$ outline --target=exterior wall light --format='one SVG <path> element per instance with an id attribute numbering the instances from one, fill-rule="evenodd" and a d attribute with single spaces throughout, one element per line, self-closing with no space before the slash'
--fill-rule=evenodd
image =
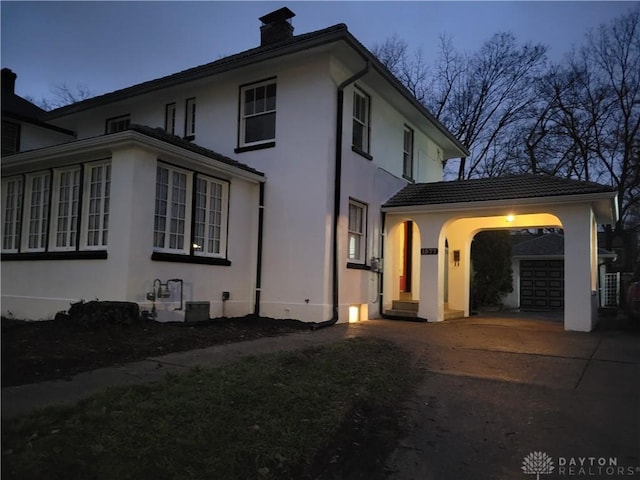
<path id="1" fill-rule="evenodd" d="M 508 214 L 506 217 L 506 221 L 510 223 L 514 221 L 515 217 L 513 214 Z"/>

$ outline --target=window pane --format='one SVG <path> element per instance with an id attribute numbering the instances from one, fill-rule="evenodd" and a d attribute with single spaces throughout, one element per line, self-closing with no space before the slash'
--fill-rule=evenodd
<path id="1" fill-rule="evenodd" d="M 3 188 L 4 197 L 3 198 L 4 202 L 3 216 L 4 214 L 3 227 L 3 240 L 2 249 L 5 251 L 17 251 L 19 247 L 20 231 L 21 227 L 22 193 L 22 178 L 18 178 L 5 181 Z"/>
<path id="2" fill-rule="evenodd" d="M 276 84 L 274 83 L 269 85 L 268 84 L 266 91 L 266 109 L 267 111 L 271 111 L 275 110 L 276 106 Z"/>
<path id="3" fill-rule="evenodd" d="M 355 120 L 353 122 L 353 140 L 352 145 L 364 151 L 364 126 Z"/>
<path id="4" fill-rule="evenodd" d="M 275 139 L 275 113 L 268 113 L 261 115 L 247 118 L 245 121 L 245 143 L 250 143 L 264 140 Z"/>
<path id="5" fill-rule="evenodd" d="M 254 90 L 252 89 L 247 89 L 245 92 L 245 109 L 244 114 L 246 115 L 250 115 L 254 113 L 255 112 L 254 99 Z"/>
<path id="6" fill-rule="evenodd" d="M 91 165 L 87 166 L 88 187 L 84 187 L 88 190 L 87 202 L 88 206 L 87 219 L 87 234 L 86 243 L 87 247 L 98 247 L 107 245 L 108 231 L 109 200 L 110 182 L 110 165 L 106 164 L 102 165 Z"/>

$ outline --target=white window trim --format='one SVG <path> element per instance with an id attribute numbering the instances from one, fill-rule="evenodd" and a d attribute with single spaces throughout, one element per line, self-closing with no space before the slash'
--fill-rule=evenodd
<path id="1" fill-rule="evenodd" d="M 368 205 L 364 203 L 351 198 L 349 200 L 347 216 L 347 228 L 348 232 L 347 237 L 347 259 L 349 263 L 366 264 L 367 244 L 368 210 Z M 361 231 L 352 230 L 350 223 L 350 215 L 351 205 L 361 209 Z M 359 239 L 359 257 L 352 257 L 350 253 L 350 244 L 352 235 L 357 235 Z"/>
<path id="2" fill-rule="evenodd" d="M 190 252 L 192 209 L 193 187 L 193 172 L 160 162 L 157 163 L 156 176 L 158 169 L 163 168 L 169 170 L 169 185 L 167 195 L 167 210 L 165 214 L 164 241 L 164 247 L 155 246 L 155 219 L 157 212 L 154 206 L 154 234 L 153 251 L 161 253 L 183 254 L 186 255 Z M 184 239 L 182 248 L 170 248 L 171 222 L 170 210 L 171 206 L 173 193 L 171 177 L 173 172 L 175 172 L 186 175 L 185 209 L 184 222 Z M 156 181 L 156 189 L 154 193 L 155 202 L 157 202 L 157 179 Z"/>
<path id="3" fill-rule="evenodd" d="M 353 112 L 352 119 L 353 119 L 352 126 L 353 129 L 353 121 L 363 126 L 363 145 L 361 146 L 353 144 L 353 131 L 352 134 L 352 146 L 361 151 L 368 154 L 370 153 L 370 129 L 371 107 L 371 97 L 361 89 L 357 87 L 354 87 L 354 95 L 353 100 L 355 109 L 356 96 L 360 97 L 364 100 L 366 108 L 364 121 L 356 117 L 355 112 Z"/>
<path id="4" fill-rule="evenodd" d="M 106 134 L 116 133 L 122 131 L 126 130 L 131 123 L 131 114 L 122 115 L 117 117 L 110 118 L 106 120 Z M 112 131 L 112 127 L 121 122 L 125 122 L 127 126 L 123 128 L 118 128 Z"/>
<path id="5" fill-rule="evenodd" d="M 175 135 L 176 111 L 176 102 L 170 103 L 165 106 L 165 131 L 171 135 Z"/>
<path id="6" fill-rule="evenodd" d="M 106 160 L 84 164 L 84 172 L 82 202 L 81 229 L 81 250 L 106 250 L 108 243 L 110 214 L 111 186 L 112 175 L 109 171 L 109 180 L 107 183 L 106 174 L 107 169 L 111 170 L 111 160 Z M 99 219 L 100 225 L 98 230 L 101 240 L 99 245 L 89 245 L 89 231 L 91 199 L 91 174 L 93 169 L 103 167 L 103 176 L 100 183 L 101 187 Z M 109 182 L 109 195 L 106 194 L 106 186 Z M 106 235 L 107 243 L 102 243 Z M 107 224 L 105 229 L 105 216 Z"/>
<path id="7" fill-rule="evenodd" d="M 51 171 L 44 171 L 34 172 L 26 175 L 23 190 L 23 209 L 22 224 L 21 245 L 20 252 L 45 252 L 48 241 L 48 227 L 50 220 L 49 215 L 50 203 Z M 37 234 L 41 238 L 44 232 L 45 238 L 43 243 L 40 239 L 39 243 L 44 245 L 36 247 L 29 247 L 29 240 L 31 223 L 32 191 L 33 179 L 37 177 L 46 177 L 46 189 L 40 207 L 45 207 L 40 213 L 38 221 L 40 225 Z"/>
<path id="8" fill-rule="evenodd" d="M 203 245 L 197 245 L 195 228 L 193 229 L 194 233 L 192 240 L 193 253 L 197 256 L 220 258 L 226 258 L 227 244 L 228 209 L 229 195 L 229 183 L 224 181 L 200 174 L 196 174 L 196 192 L 193 193 L 197 196 L 197 183 L 199 179 L 207 182 L 208 189 L 213 184 L 221 186 L 221 212 L 220 225 L 219 252 L 209 252 L 206 248 L 202 249 Z M 205 231 L 203 244 L 207 246 L 210 239 L 208 233 L 209 223 L 206 218 L 210 213 L 210 205 L 208 204 L 209 198 L 207 198 L 207 206 L 205 211 Z M 194 224 L 196 221 L 195 216 L 197 212 L 194 212 Z"/>
<path id="9" fill-rule="evenodd" d="M 274 134 L 273 138 L 262 139 L 254 142 L 246 142 L 246 119 L 248 118 L 270 114 L 275 114 L 274 122 L 277 122 L 277 99 L 278 95 L 277 88 L 277 82 L 276 78 L 272 78 L 266 80 L 242 86 L 240 96 L 240 116 L 240 132 L 239 145 L 242 147 L 248 147 L 261 144 L 274 142 L 276 138 L 276 125 L 274 125 Z M 272 84 L 276 85 L 276 96 L 275 105 L 273 109 L 260 112 L 248 115 L 245 114 L 245 95 L 248 90 L 254 90 L 262 86 L 267 86 Z"/>
<path id="10" fill-rule="evenodd" d="M 82 168 L 79 164 L 70 167 L 54 170 L 53 177 L 50 187 L 53 191 L 51 198 L 51 214 L 49 220 L 50 224 L 49 231 L 49 251 L 76 251 L 79 240 L 80 228 L 82 211 L 80 190 L 82 185 Z M 78 171 L 77 199 L 74 200 L 77 202 L 77 209 L 75 213 L 76 222 L 75 227 L 75 238 L 69 245 L 57 246 L 58 228 L 58 221 L 60 213 L 60 186 L 61 178 L 64 173 L 72 173 Z M 65 235 L 69 234 L 73 231 L 70 225 Z M 73 198 L 72 196 L 69 208 L 73 210 Z M 71 220 L 73 213 L 67 217 Z M 73 195 L 73 189 L 70 193 Z"/>
<path id="11" fill-rule="evenodd" d="M 196 122 L 197 106 L 196 99 L 197 98 L 193 97 L 186 100 L 185 109 L 185 137 L 190 138 L 195 137 L 196 127 Z"/>
<path id="12" fill-rule="evenodd" d="M 415 167 L 414 156 L 414 152 L 415 134 L 413 129 L 407 125 L 404 125 L 403 132 L 403 163 L 402 168 L 404 177 L 410 180 L 414 180 L 414 173 Z M 411 134 L 411 144 L 408 151 L 405 148 L 405 139 L 407 132 Z M 410 167 L 410 171 L 406 172 L 405 155 L 407 155 L 409 159 Z"/>
<path id="13" fill-rule="evenodd" d="M 7 253 L 16 253 L 19 251 L 22 235 L 22 221 L 24 190 L 24 182 L 22 176 L 15 176 L 2 179 L 2 216 L 1 220 L 2 228 L 2 252 Z M 10 192 L 9 184 L 13 184 L 13 194 L 12 202 L 8 203 L 8 195 Z M 5 248 L 5 241 L 8 237 L 11 242 L 11 248 Z M 9 210 L 11 213 L 11 218 L 7 219 L 7 214 Z"/>

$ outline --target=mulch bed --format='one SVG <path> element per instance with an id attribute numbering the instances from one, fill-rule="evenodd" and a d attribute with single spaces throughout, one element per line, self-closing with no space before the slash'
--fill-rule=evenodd
<path id="1" fill-rule="evenodd" d="M 308 324 L 294 320 L 279 320 L 253 316 L 217 319 L 195 323 L 162 323 L 143 319 L 129 325 L 115 324 L 106 324 L 88 327 L 63 319 L 36 322 L 2 319 L 1 383 L 2 387 L 19 385 L 49 380 L 68 378 L 78 373 L 103 367 L 142 360 L 149 357 L 211 346 L 286 334 L 311 328 Z"/>

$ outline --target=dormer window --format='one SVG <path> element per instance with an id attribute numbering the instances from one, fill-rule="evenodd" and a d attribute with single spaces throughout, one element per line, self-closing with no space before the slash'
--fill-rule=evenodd
<path id="1" fill-rule="evenodd" d="M 106 121 L 106 133 L 109 134 L 120 132 L 128 129 L 130 125 L 130 115 L 127 114 L 122 116 L 111 118 Z"/>

